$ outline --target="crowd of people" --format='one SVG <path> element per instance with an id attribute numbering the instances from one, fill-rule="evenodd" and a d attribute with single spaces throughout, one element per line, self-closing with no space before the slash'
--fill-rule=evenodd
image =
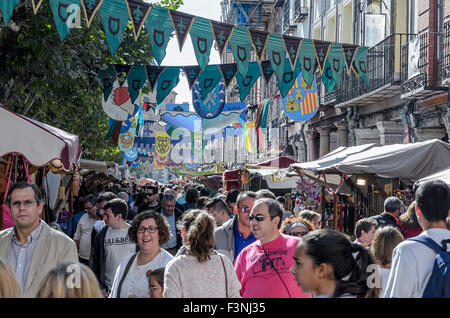
<path id="1" fill-rule="evenodd" d="M 226 192 L 220 191 L 214 195 L 205 187 L 190 183 L 183 186 L 163 185 L 153 181 L 141 186 L 133 183 L 124 185 L 116 184 L 106 188 L 100 184 L 94 193 L 84 193 L 78 198 L 74 216 L 68 219 L 64 232 L 46 224 L 42 218 L 43 200 L 40 189 L 35 185 L 23 182 L 15 183 L 8 192 L 7 200 L 15 226 L 0 232 L 0 297 L 65 298 L 75 297 L 94 298 L 286 298 L 337 297 L 342 298 L 401 297 L 450 297 L 450 278 L 448 272 L 434 267 L 436 258 L 448 259 L 450 240 L 448 221 L 450 206 L 450 189 L 443 181 L 436 180 L 423 183 L 415 192 L 416 199 L 405 214 L 399 215 L 403 204 L 398 198 L 390 197 L 385 200 L 384 210 L 381 214 L 357 221 L 353 237 L 325 227 L 321 220 L 321 213 L 305 209 L 295 214 L 284 207 L 284 198 L 275 196 L 270 190 L 262 189 L 256 192 L 233 190 Z"/>

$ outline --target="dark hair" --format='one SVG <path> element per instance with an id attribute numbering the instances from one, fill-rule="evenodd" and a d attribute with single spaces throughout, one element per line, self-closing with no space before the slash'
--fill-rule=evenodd
<path id="1" fill-rule="evenodd" d="M 276 217 L 279 217 L 279 221 L 277 226 L 279 230 L 280 229 L 283 218 L 283 209 L 280 203 L 273 199 L 267 198 L 260 198 L 262 199 L 257 199 L 254 204 L 254 207 L 260 204 L 265 204 L 268 208 L 268 212 L 272 220 Z"/>
<path id="2" fill-rule="evenodd" d="M 202 187 L 199 191 L 201 196 L 208 196 L 209 198 L 210 194 L 210 190 L 208 188 L 204 187 Z"/>
<path id="3" fill-rule="evenodd" d="M 244 192 L 240 192 L 236 200 L 236 205 L 239 206 L 241 202 L 242 201 L 247 198 L 252 198 L 256 199 L 256 193 L 252 191 L 242 191 Z"/>
<path id="4" fill-rule="evenodd" d="M 386 212 L 393 213 L 396 211 L 401 209 L 402 202 L 401 201 L 401 200 L 394 196 L 389 196 L 391 197 L 386 198 L 384 202 L 384 209 Z"/>
<path id="5" fill-rule="evenodd" d="M 356 238 L 360 238 L 362 234 L 362 230 L 363 231 L 367 233 L 371 230 L 372 227 L 377 227 L 378 223 L 375 219 L 371 218 L 365 218 L 358 220 L 355 226 L 354 234 Z"/>
<path id="6" fill-rule="evenodd" d="M 211 215 L 204 211 L 200 211 L 200 212 L 190 226 L 186 236 L 186 247 L 187 251 L 190 255 L 195 256 L 200 263 L 202 263 L 210 259 L 210 255 L 214 248 L 214 238 L 215 220 Z"/>
<path id="7" fill-rule="evenodd" d="M 107 202 L 104 207 L 104 210 L 111 209 L 112 213 L 116 216 L 120 213 L 122 215 L 122 219 L 125 220 L 127 216 L 128 212 L 128 207 L 127 203 L 123 200 L 119 198 L 115 198 Z"/>
<path id="8" fill-rule="evenodd" d="M 273 193 L 273 192 L 267 189 L 261 189 L 256 192 L 256 198 L 259 199 L 263 198 L 267 198 L 271 199 L 276 200 L 276 196 Z"/>
<path id="9" fill-rule="evenodd" d="M 163 288 L 164 286 L 164 281 L 165 267 L 161 267 L 161 268 L 156 269 L 150 272 L 148 279 L 150 279 L 150 277 L 154 277 L 159 285 Z"/>
<path id="10" fill-rule="evenodd" d="M 199 194 L 197 190 L 193 189 L 190 189 L 186 192 L 185 197 L 186 202 L 191 203 L 197 203 L 199 196 Z"/>
<path id="11" fill-rule="evenodd" d="M 227 203 L 236 203 L 237 197 L 239 196 L 240 192 L 240 191 L 236 189 L 233 189 L 227 193 L 227 200 L 226 198 Z"/>
<path id="12" fill-rule="evenodd" d="M 352 243 L 346 235 L 331 229 L 317 229 L 305 235 L 300 243 L 304 246 L 306 252 L 312 259 L 315 265 L 318 266 L 323 263 L 328 264 L 333 268 L 333 277 L 337 282 L 336 290 L 333 297 L 339 297 L 345 294 L 348 294 L 359 297 L 375 297 L 378 290 L 369 288 L 367 284 L 368 273 L 367 268 L 370 264 L 374 264 L 372 257 L 366 248 L 360 244 Z"/>
<path id="13" fill-rule="evenodd" d="M 98 192 L 103 192 L 105 188 L 105 187 L 102 183 L 100 183 L 98 184 L 97 185 L 96 189 L 98 194 Z"/>
<path id="14" fill-rule="evenodd" d="M 321 219 L 321 214 L 320 214 L 316 212 L 311 210 L 306 210 L 306 209 L 299 212 L 298 216 L 307 220 L 311 222 L 314 222 L 314 218 L 315 220 L 318 216 L 318 218 Z"/>
<path id="15" fill-rule="evenodd" d="M 203 196 L 199 198 L 197 202 L 196 207 L 198 209 L 202 209 L 207 203 L 209 199 L 209 197 Z"/>
<path id="16" fill-rule="evenodd" d="M 137 243 L 137 232 L 141 222 L 146 219 L 154 219 L 157 227 L 158 227 L 159 241 L 160 246 L 165 245 L 172 236 L 170 232 L 170 226 L 165 218 L 159 213 L 152 211 L 145 211 L 136 215 L 133 219 L 131 225 L 128 230 L 128 234 L 131 239 L 134 243 Z"/>
<path id="17" fill-rule="evenodd" d="M 428 181 L 420 185 L 416 191 L 416 203 L 419 208 L 427 221 L 432 222 L 443 221 L 445 222 L 449 212 L 450 208 L 450 189 L 448 185 L 442 180 L 437 179 Z"/>
<path id="18" fill-rule="evenodd" d="M 105 201 L 111 201 L 113 199 L 117 198 L 117 195 L 112 192 L 105 192 L 103 193 L 97 197 L 97 202 L 99 203 Z"/>
<path id="19" fill-rule="evenodd" d="M 221 210 L 225 211 L 226 214 L 229 215 L 228 210 L 228 205 L 222 200 L 220 199 L 219 198 L 213 206 L 214 211 L 221 211 Z"/>
<path id="20" fill-rule="evenodd" d="M 21 189 L 32 188 L 34 192 L 34 194 L 35 200 L 37 205 L 44 202 L 42 195 L 42 193 L 37 185 L 28 183 L 26 182 L 17 182 L 12 185 L 8 192 L 6 201 L 8 206 L 11 207 L 11 195 L 15 189 Z"/>
<path id="21" fill-rule="evenodd" d="M 93 206 L 95 206 L 97 201 L 97 199 L 95 195 L 91 194 L 88 195 L 83 199 L 82 204 L 85 205 L 83 204 L 89 203 Z"/>
<path id="22" fill-rule="evenodd" d="M 281 204 L 285 204 L 286 202 L 285 198 L 282 196 L 278 196 L 277 198 L 276 196 L 276 201 L 280 203 Z"/>

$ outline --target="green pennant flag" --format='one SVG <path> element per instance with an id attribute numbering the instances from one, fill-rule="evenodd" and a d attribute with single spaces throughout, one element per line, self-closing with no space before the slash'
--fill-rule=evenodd
<path id="1" fill-rule="evenodd" d="M 159 76 L 157 83 L 157 104 L 161 104 L 165 98 L 179 82 L 180 67 L 176 66 L 167 66 L 164 70 Z"/>
<path id="2" fill-rule="evenodd" d="M 183 46 L 187 35 L 190 31 L 193 21 L 195 17 L 192 15 L 188 14 L 178 11 L 170 9 L 169 8 L 169 12 L 172 23 L 172 25 L 175 31 L 177 38 L 179 46 L 180 52 L 181 52 Z"/>
<path id="3" fill-rule="evenodd" d="M 171 22 L 168 9 L 166 8 L 156 6 L 151 9 L 149 16 L 145 22 L 145 27 L 148 33 L 153 55 L 159 65 L 160 65 L 166 54 L 166 49 L 171 35 L 174 30 Z"/>
<path id="4" fill-rule="evenodd" d="M 349 44 L 342 44 L 342 46 L 344 54 L 345 61 L 346 63 L 347 73 L 350 77 L 350 73 L 352 68 L 353 59 L 355 54 L 358 47 L 357 45 Z"/>
<path id="5" fill-rule="evenodd" d="M 293 68 L 297 62 L 298 54 L 298 53 L 302 39 L 300 38 L 287 35 L 282 35 L 286 51 L 288 54 L 289 60 L 291 64 L 292 69 Z"/>
<path id="6" fill-rule="evenodd" d="M 50 0 L 49 2 L 53 15 L 57 30 L 59 34 L 62 41 L 66 38 L 70 31 L 70 26 L 73 22 L 76 16 L 80 9 L 80 0 Z M 9 0 L 5 2 L 10 2 Z"/>
<path id="7" fill-rule="evenodd" d="M 233 55 L 238 67 L 238 72 L 244 77 L 247 73 L 251 56 L 252 44 L 247 27 L 235 27 L 229 43 L 231 47 Z"/>
<path id="8" fill-rule="evenodd" d="M 203 71 L 209 62 L 210 51 L 214 40 L 214 36 L 212 30 L 210 20 L 201 17 L 197 17 L 194 21 L 191 28 L 190 33 L 195 55 L 198 63 Z"/>
<path id="9" fill-rule="evenodd" d="M 192 87 L 200 74 L 202 71 L 200 67 L 201 66 L 194 65 L 196 66 L 182 66 L 182 68 L 186 75 L 188 81 L 189 89 L 192 89 Z"/>
<path id="10" fill-rule="evenodd" d="M 234 25 L 224 23 L 211 20 L 210 21 L 211 25 L 219 53 L 219 57 L 221 58 L 223 57 L 223 53 L 231 37 L 231 35 L 234 29 Z"/>
<path id="11" fill-rule="evenodd" d="M 315 40 L 313 40 L 313 45 L 317 62 L 319 66 L 321 75 L 323 73 L 325 61 L 326 61 L 328 56 L 330 45 L 331 47 L 331 42 Z"/>
<path id="12" fill-rule="evenodd" d="M 127 78 L 129 95 L 130 95 L 131 102 L 134 103 L 137 97 L 139 96 L 141 88 L 145 85 L 147 78 L 146 70 L 144 65 L 134 65 L 128 74 Z"/>
<path id="13" fill-rule="evenodd" d="M 284 67 L 284 71 L 282 77 L 277 77 L 277 81 L 280 92 L 280 95 L 284 98 L 290 89 L 291 89 L 295 82 L 301 70 L 300 67 L 300 63 L 296 63 L 295 67 L 296 68 L 292 69 L 289 61 L 288 58 L 285 58 Z"/>
<path id="14" fill-rule="evenodd" d="M 254 49 L 257 57 L 258 63 L 261 63 L 266 47 L 269 35 L 269 33 L 264 31 L 248 29 L 253 46 Z"/>
<path id="15" fill-rule="evenodd" d="M 271 33 L 268 41 L 266 49 L 266 53 L 267 53 L 274 73 L 276 74 L 277 78 L 281 78 L 283 76 L 285 59 L 286 53 L 284 46 L 284 42 L 282 36 L 278 34 Z"/>
<path id="16" fill-rule="evenodd" d="M 314 79 L 314 74 L 316 66 L 316 61 L 314 48 L 313 43 L 311 39 L 303 39 L 299 51 L 299 60 L 301 68 L 303 78 L 308 86 L 311 87 Z"/>
<path id="17" fill-rule="evenodd" d="M 107 68 L 107 69 L 99 71 L 98 76 L 100 82 L 100 86 L 102 90 L 104 98 L 105 103 L 106 102 L 112 90 L 114 82 L 115 82 L 117 75 L 113 65 L 109 64 Z"/>
<path id="18" fill-rule="evenodd" d="M 368 47 L 364 46 L 365 47 L 359 47 L 356 52 L 353 61 L 353 65 L 355 74 L 361 77 L 361 79 L 365 82 L 368 87 L 370 83 L 370 81 L 367 74 L 367 59 Z"/>
<path id="19" fill-rule="evenodd" d="M 165 67 L 153 65 L 146 65 L 147 78 L 149 82 L 151 91 L 153 92 L 158 79 L 162 72 L 164 71 Z"/>
<path id="20" fill-rule="evenodd" d="M 8 22 L 12 15 L 15 7 L 18 5 L 21 0 L 2 0 L 4 1 L 0 1 L 0 9 L 3 19 L 3 21 L 6 27 L 8 24 Z"/>
<path id="21" fill-rule="evenodd" d="M 205 71 L 200 74 L 198 78 L 200 91 L 200 96 L 201 100 L 204 100 L 210 91 L 215 88 L 222 77 L 221 72 L 218 65 L 208 65 L 205 69 Z"/>
<path id="22" fill-rule="evenodd" d="M 259 77 L 261 76 L 261 73 L 259 65 L 257 62 L 252 62 L 249 64 L 249 68 L 246 76 L 244 78 L 240 73 L 236 74 L 236 79 L 238 86 L 241 101 L 244 101 L 249 92 L 251 88 Z"/>
<path id="23" fill-rule="evenodd" d="M 127 6 L 130 19 L 132 23 L 133 30 L 135 41 L 137 41 L 140 32 L 147 18 L 152 7 L 151 5 L 143 1 L 131 0 L 125 0 Z"/>
<path id="24" fill-rule="evenodd" d="M 270 61 L 262 61 L 260 65 L 261 67 L 261 72 L 267 84 L 268 82 L 269 84 L 270 79 L 274 72 Z"/>
<path id="25" fill-rule="evenodd" d="M 123 31 L 127 25 L 129 19 L 127 6 L 123 0 L 105 0 L 99 9 L 101 17 L 103 26 L 106 34 L 106 38 L 108 46 L 113 57 L 115 55 L 116 51 L 120 44 L 121 36 Z"/>
<path id="26" fill-rule="evenodd" d="M 324 70 L 322 74 L 322 81 L 328 93 L 331 93 L 335 86 L 336 86 L 336 82 L 334 79 L 332 68 L 330 64 L 329 59 L 328 59 L 325 61 Z"/>
<path id="27" fill-rule="evenodd" d="M 235 76 L 237 72 L 237 66 L 235 63 L 231 63 L 229 64 L 219 64 L 220 71 L 221 71 L 225 86 L 227 89 L 229 85 Z"/>
<path id="28" fill-rule="evenodd" d="M 340 85 L 342 73 L 344 69 L 345 65 L 345 60 L 343 50 L 341 44 L 337 43 L 333 43 L 330 48 L 329 50 L 328 57 L 328 63 L 331 68 L 332 73 L 334 81 L 338 87 Z"/>

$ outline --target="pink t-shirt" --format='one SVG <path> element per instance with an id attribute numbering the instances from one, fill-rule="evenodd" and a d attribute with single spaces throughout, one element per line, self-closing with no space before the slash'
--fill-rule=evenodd
<path id="1" fill-rule="evenodd" d="M 302 239 L 281 234 L 278 238 L 270 242 L 264 244 L 263 246 L 272 263 L 268 259 L 259 241 L 254 242 L 242 250 L 235 261 L 235 269 L 239 280 L 242 286 L 240 293 L 243 298 L 289 298 L 286 286 L 292 298 L 310 298 L 310 294 L 305 294 L 297 284 L 293 275 L 288 271 L 294 262 L 293 255 L 298 242 Z M 275 266 L 279 274 L 271 266 Z M 283 284 L 279 276 L 280 275 L 286 287 Z"/>

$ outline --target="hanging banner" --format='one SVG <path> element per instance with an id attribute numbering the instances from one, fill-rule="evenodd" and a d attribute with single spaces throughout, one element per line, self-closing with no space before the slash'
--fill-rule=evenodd
<path id="1" fill-rule="evenodd" d="M 300 46 L 299 55 L 299 60 L 303 77 L 307 85 L 311 86 L 314 79 L 314 74 L 316 67 L 316 61 L 314 47 L 313 43 L 311 39 L 303 39 Z"/>
<path id="2" fill-rule="evenodd" d="M 261 72 L 267 84 L 268 82 L 269 84 L 270 79 L 274 73 L 272 66 L 270 61 L 262 61 L 261 65 L 260 63 L 261 68 Z"/>
<path id="3" fill-rule="evenodd" d="M 323 75 L 322 73 L 322 83 L 324 84 L 325 88 L 328 93 L 331 93 L 334 88 L 335 88 L 336 84 L 336 83 L 333 77 L 333 72 L 328 59 L 327 59 L 325 63 Z"/>
<path id="4" fill-rule="evenodd" d="M 369 77 L 368 79 L 366 64 L 367 58 L 368 47 L 359 47 L 356 52 L 353 61 L 353 67 L 356 74 L 360 76 L 362 80 L 366 83 L 368 87 L 370 83 Z"/>
<path id="5" fill-rule="evenodd" d="M 210 92 L 216 87 L 218 83 L 222 78 L 220 70 L 218 66 L 219 65 L 208 65 L 205 70 L 206 71 L 202 72 L 198 78 L 200 95 L 200 100 L 204 100 L 209 93 Z"/>
<path id="6" fill-rule="evenodd" d="M 141 65 L 134 65 L 129 72 L 127 77 L 128 87 L 130 98 L 132 103 L 134 103 L 137 98 L 140 94 L 141 89 L 145 85 L 147 78 L 145 66 Z"/>
<path id="7" fill-rule="evenodd" d="M 254 84 L 261 74 L 259 64 L 256 62 L 252 62 L 249 64 L 249 68 L 246 76 L 244 78 L 239 72 L 236 76 L 236 80 L 238 85 L 238 87 L 240 94 L 240 101 L 244 101 L 246 97 L 249 93 L 251 88 Z"/>
<path id="8" fill-rule="evenodd" d="M 352 69 L 353 59 L 356 52 L 356 50 L 358 46 L 357 45 L 347 44 L 342 44 L 342 45 L 346 67 L 348 76 L 350 76 L 351 71 Z"/>
<path id="9" fill-rule="evenodd" d="M 266 47 L 269 35 L 269 33 L 264 31 L 249 29 L 250 38 L 257 57 L 258 63 L 261 63 Z"/>
<path id="10" fill-rule="evenodd" d="M 209 62 L 209 58 L 212 45 L 214 40 L 214 36 L 212 30 L 211 25 L 208 19 L 197 17 L 194 21 L 191 28 L 190 33 L 195 55 L 198 63 L 201 69 L 204 71 Z"/>
<path id="11" fill-rule="evenodd" d="M 135 41 L 138 39 L 140 32 L 147 18 L 152 7 L 151 5 L 143 1 L 129 0 L 125 0 L 127 6 L 130 19 L 132 23 L 133 30 Z"/>
<path id="12" fill-rule="evenodd" d="M 224 57 L 223 56 L 223 53 L 230 39 L 234 29 L 234 25 L 224 23 L 216 21 L 210 20 L 211 25 L 213 32 L 214 37 L 216 42 L 219 53 L 220 58 Z"/>
<path id="13" fill-rule="evenodd" d="M 183 66 L 182 68 L 186 75 L 188 81 L 189 89 L 192 89 L 193 86 L 196 81 L 197 81 L 198 77 L 202 71 L 200 67 L 201 66 Z"/>
<path id="14" fill-rule="evenodd" d="M 129 18 L 127 6 L 123 0 L 104 0 L 102 4 L 99 9 L 104 30 L 106 34 L 106 38 L 108 46 L 113 57 L 115 55 L 116 51 L 120 44 L 121 35 L 127 24 Z"/>
<path id="15" fill-rule="evenodd" d="M 302 41 L 302 39 L 300 38 L 287 35 L 282 35 L 284 46 L 288 55 L 290 63 L 291 63 L 291 68 L 294 68 L 296 62 L 297 62 L 300 45 Z"/>
<path id="16" fill-rule="evenodd" d="M 129 151 L 133 149 L 135 135 L 136 133 L 136 127 L 132 127 L 127 131 L 119 135 L 118 142 L 119 149 L 125 152 Z"/>
<path id="17" fill-rule="evenodd" d="M 168 156 L 164 157 L 161 157 L 157 155 L 155 155 L 154 158 L 154 165 L 156 169 L 161 170 L 167 165 L 169 161 L 169 157 Z"/>
<path id="18" fill-rule="evenodd" d="M 182 49 L 187 35 L 190 31 L 193 21 L 195 17 L 192 15 L 188 14 L 178 11 L 170 9 L 169 8 L 169 13 L 172 23 L 172 25 L 175 31 L 179 45 L 180 53 Z"/>
<path id="19" fill-rule="evenodd" d="M 157 82 L 157 104 L 161 104 L 165 98 L 171 91 L 175 87 L 179 84 L 180 67 L 172 66 L 167 66 L 164 70 L 160 75 Z"/>
<path id="20" fill-rule="evenodd" d="M 78 15 L 79 18 L 80 4 L 80 0 L 49 0 L 49 2 L 53 15 L 57 30 L 59 34 L 62 41 L 64 40 L 69 33 L 72 22 Z M 17 0 L 11 1 L 6 1 L 6 3 L 13 3 Z M 6 18 L 9 19 L 8 15 Z M 5 1 L 1 2 L 4 3 Z M 5 13 L 8 14 L 8 12 Z"/>
<path id="21" fill-rule="evenodd" d="M 114 64 L 113 66 L 115 70 L 117 75 L 117 79 L 119 82 L 120 86 L 122 86 L 126 80 L 131 69 L 133 65 L 121 64 Z"/>
<path id="22" fill-rule="evenodd" d="M 148 33 L 149 38 L 153 55 L 158 64 L 160 65 L 164 58 L 166 54 L 166 49 L 171 35 L 174 30 L 170 18 L 169 13 L 167 8 L 160 7 L 155 5 L 151 10 L 149 15 L 145 23 L 145 27 Z"/>
<path id="23" fill-rule="evenodd" d="M 326 60 L 327 60 L 329 49 L 331 45 L 331 42 L 326 42 L 313 40 L 313 45 L 315 53 L 316 59 L 318 63 L 321 75 L 323 74 L 324 66 Z"/>
<path id="24" fill-rule="evenodd" d="M 165 69 L 165 67 L 151 65 L 147 65 L 145 66 L 146 68 L 147 78 L 149 82 L 151 91 L 153 92 L 158 79 L 161 74 Z"/>
<path id="25" fill-rule="evenodd" d="M 289 90 L 287 94 L 282 100 L 283 109 L 287 116 L 293 120 L 301 122 L 306 121 L 314 117 L 318 110 L 319 103 L 318 102 L 317 89 L 316 82 L 317 81 L 313 80 L 313 86 L 308 86 L 304 80 L 301 72 L 296 79 L 293 87 Z"/>
<path id="26" fill-rule="evenodd" d="M 96 13 L 99 9 L 103 2 L 103 0 L 80 0 L 81 5 L 82 3 L 83 10 L 85 14 L 86 19 L 88 28 L 90 28 L 90 25 Z M 33 1 L 32 0 L 34 6 L 34 0 Z"/>
<path id="27" fill-rule="evenodd" d="M 10 0 L 8 1 L 0 1 L 0 9 L 3 19 L 3 21 L 6 27 L 8 24 L 8 22 L 12 15 L 15 7 L 20 3 L 20 0 Z"/>
<path id="28" fill-rule="evenodd" d="M 155 141 L 155 148 L 156 154 L 160 157 L 166 157 L 169 155 L 171 147 L 170 136 L 164 131 L 158 131 L 156 132 Z"/>
<path id="29" fill-rule="evenodd" d="M 225 103 L 226 88 L 223 80 L 220 80 L 214 89 L 208 94 L 204 100 L 201 99 L 200 92 L 199 84 L 197 81 L 194 85 L 192 92 L 194 109 L 199 116 L 206 119 L 211 119 L 217 117 L 222 111 L 224 109 Z"/>
<path id="30" fill-rule="evenodd" d="M 280 34 L 270 34 L 266 50 L 273 70 L 278 78 L 282 77 L 284 70 L 284 65 L 286 52 L 284 49 L 284 45 L 283 40 Z"/>
<path id="31" fill-rule="evenodd" d="M 294 69 L 292 69 L 288 60 L 288 58 L 287 57 L 284 63 L 284 70 L 283 74 L 281 78 L 277 78 L 279 90 L 280 90 L 280 95 L 284 98 L 290 89 L 294 84 L 297 77 L 300 72 L 300 63 L 296 63 L 296 65 Z"/>
<path id="32" fill-rule="evenodd" d="M 419 66 L 420 46 L 420 40 L 419 36 L 415 36 L 415 38 L 409 41 L 408 46 L 408 79 L 410 79 L 420 74 Z"/>
<path id="33" fill-rule="evenodd" d="M 248 31 L 248 29 L 244 27 L 235 27 L 233 33 L 229 42 L 232 50 L 233 56 L 237 64 L 238 71 L 242 76 L 246 75 L 248 70 L 248 66 L 250 62 L 251 55 L 252 45 Z"/>
<path id="34" fill-rule="evenodd" d="M 100 84 L 101 89 L 103 93 L 103 99 L 105 102 L 108 98 L 113 88 L 113 85 L 116 80 L 116 72 L 114 68 L 110 63 L 107 68 L 104 70 L 100 70 L 98 74 L 98 76 Z"/>
<path id="35" fill-rule="evenodd" d="M 103 108 L 106 114 L 111 118 L 118 121 L 124 121 L 134 116 L 138 112 L 139 106 L 132 103 L 127 85 L 120 86 L 118 81 L 116 80 L 113 85 L 112 92 L 106 100 L 103 97 L 102 102 Z M 138 101 L 140 98 L 138 95 Z"/>
<path id="36" fill-rule="evenodd" d="M 340 86 L 342 74 L 343 71 L 345 66 L 345 62 L 343 50 L 341 44 L 335 43 L 333 43 L 330 47 L 328 55 L 328 63 L 331 68 L 332 73 L 332 77 L 337 86 Z"/>
<path id="37" fill-rule="evenodd" d="M 228 88 L 229 85 L 235 76 L 237 72 L 237 64 L 233 63 L 229 64 L 219 64 L 219 68 L 221 72 L 222 76 L 223 79 L 225 83 L 225 87 Z"/>

